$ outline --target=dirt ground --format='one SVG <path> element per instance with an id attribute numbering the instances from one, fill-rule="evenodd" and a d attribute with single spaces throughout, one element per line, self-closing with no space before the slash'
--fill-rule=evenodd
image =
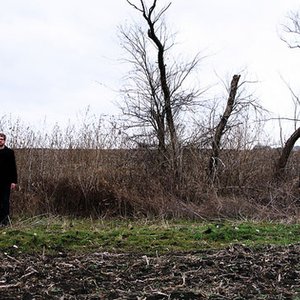
<path id="1" fill-rule="evenodd" d="M 138 300 L 171 299 L 292 299 L 300 299 L 300 244 L 287 247 L 278 247 L 270 246 L 255 250 L 240 245 L 236 245 L 223 250 L 213 250 L 189 253 L 175 253 L 151 257 L 140 254 L 134 254 L 92 253 L 83 255 L 78 255 L 62 253 L 56 256 L 28 255 L 0 253 L 1 264 L 0 269 L 0 299 L 11 300 L 22 299 L 26 300 L 35 299 L 134 299 Z"/>

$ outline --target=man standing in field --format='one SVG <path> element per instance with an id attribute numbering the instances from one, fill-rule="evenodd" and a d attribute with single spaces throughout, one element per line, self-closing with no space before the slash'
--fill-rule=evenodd
<path id="1" fill-rule="evenodd" d="M 6 140 L 6 136 L 4 133 L 0 133 L 0 226 L 4 226 L 8 225 L 10 221 L 9 217 L 10 203 L 10 191 L 16 188 L 17 180 L 17 172 L 15 156 L 14 151 L 5 145 Z"/>

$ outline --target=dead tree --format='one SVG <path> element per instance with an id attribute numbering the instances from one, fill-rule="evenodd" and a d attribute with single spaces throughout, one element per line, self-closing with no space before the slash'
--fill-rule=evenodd
<path id="1" fill-rule="evenodd" d="M 294 92 L 292 88 L 288 84 L 288 87 L 291 93 L 292 97 L 294 101 L 295 111 L 294 115 L 295 129 L 291 136 L 287 139 L 283 147 L 280 155 L 278 159 L 275 164 L 275 170 L 274 174 L 276 179 L 282 179 L 285 172 L 286 166 L 291 153 L 294 146 L 297 141 L 300 137 L 300 127 L 296 128 L 297 122 L 297 114 L 296 116 L 297 109 L 300 103 L 299 98 Z M 280 38 L 292 49 L 295 48 L 300 48 L 300 17 L 299 12 L 290 12 L 287 18 L 287 21 L 285 25 L 282 25 L 283 29 L 283 33 Z"/>
<path id="2" fill-rule="evenodd" d="M 296 142 L 300 137 L 300 128 L 299 126 L 287 140 L 281 152 L 281 154 L 278 160 L 277 160 L 275 172 L 275 177 L 278 179 L 282 178 L 283 175 L 290 155 L 294 146 Z"/>
<path id="3" fill-rule="evenodd" d="M 300 127 L 298 127 L 299 118 L 299 114 L 298 109 L 299 109 L 300 101 L 299 96 L 295 93 L 293 89 L 289 84 L 285 82 L 291 94 L 293 100 L 294 106 L 294 115 L 292 119 L 288 119 L 291 121 L 294 121 L 294 131 L 290 137 L 285 142 L 280 155 L 278 159 L 275 164 L 275 178 L 278 179 L 282 179 L 284 176 L 285 171 L 288 160 L 292 152 L 294 146 L 297 141 L 300 137 Z"/>
<path id="4" fill-rule="evenodd" d="M 153 15 L 156 7 L 157 1 L 158 0 L 154 0 L 153 3 L 148 10 L 145 1 L 140 1 L 141 6 L 138 7 L 128 0 L 127 2 L 136 9 L 141 12 L 148 25 L 148 37 L 153 41 L 156 46 L 157 50 L 157 60 L 159 69 L 160 77 L 160 82 L 164 100 L 164 107 L 166 118 L 166 122 L 168 127 L 170 138 L 171 145 L 172 149 L 171 156 L 171 160 L 173 165 L 173 169 L 177 171 L 177 166 L 178 146 L 178 139 L 176 131 L 171 103 L 171 94 L 170 89 L 168 84 L 166 68 L 165 61 L 165 46 L 156 33 L 155 25 L 158 19 L 168 8 L 170 4 L 163 9 L 159 12 L 158 16 Z"/>
<path id="5" fill-rule="evenodd" d="M 124 115 L 132 117 L 141 128 L 147 127 L 154 130 L 155 136 L 158 141 L 159 149 L 165 158 L 168 166 L 170 166 L 175 175 L 179 173 L 179 151 L 180 145 L 178 133 L 178 127 L 180 126 L 179 116 L 181 112 L 193 105 L 196 98 L 201 93 L 196 89 L 185 88 L 184 84 L 198 64 L 200 60 L 198 54 L 189 62 L 185 63 L 171 62 L 171 56 L 167 54 L 173 46 L 173 40 L 167 32 L 162 16 L 170 6 L 169 4 L 159 9 L 157 6 L 157 0 L 151 0 L 151 6 L 146 6 L 146 1 L 140 0 L 135 2 L 140 4 L 134 4 L 133 1 L 125 0 L 135 9 L 140 12 L 146 22 L 146 31 L 141 27 L 132 27 L 126 30 L 121 30 L 122 45 L 131 57 L 128 61 L 133 65 L 133 72 L 128 76 L 132 86 L 127 85 L 124 91 L 125 97 L 124 101 L 125 107 L 123 110 Z M 165 63 L 168 58 L 168 65 Z"/>
<path id="6" fill-rule="evenodd" d="M 234 109 L 235 101 L 238 88 L 239 78 L 240 80 L 240 75 L 234 75 L 231 82 L 228 100 L 227 99 L 227 104 L 224 112 L 214 132 L 214 134 L 212 140 L 212 152 L 209 161 L 209 176 L 212 181 L 214 181 L 216 174 L 218 165 L 220 148 L 221 143 L 221 139 L 224 133 L 228 120 L 230 117 Z"/>

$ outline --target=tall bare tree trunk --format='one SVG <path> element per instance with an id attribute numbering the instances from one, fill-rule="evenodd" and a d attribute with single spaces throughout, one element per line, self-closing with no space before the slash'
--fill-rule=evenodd
<path id="1" fill-rule="evenodd" d="M 294 146 L 296 142 L 300 137 L 300 127 L 296 129 L 286 142 L 283 148 L 280 156 L 276 163 L 275 168 L 275 176 L 277 179 L 281 178 L 284 173 L 288 159 Z"/>
<path id="2" fill-rule="evenodd" d="M 231 82 L 230 91 L 225 110 L 215 130 L 215 131 L 212 142 L 212 152 L 209 161 L 209 176 L 212 181 L 213 179 L 214 181 L 217 170 L 221 140 L 223 134 L 227 124 L 229 118 L 234 108 L 235 100 L 238 87 L 238 83 L 240 78 L 240 75 L 234 75 Z"/>
<path id="3" fill-rule="evenodd" d="M 178 170 L 177 155 L 178 157 L 178 141 L 175 124 L 174 123 L 173 113 L 171 105 L 171 96 L 169 87 L 167 81 L 166 69 L 164 60 L 164 56 L 165 50 L 163 45 L 155 33 L 154 23 L 151 19 L 151 9 L 149 15 L 145 17 L 148 23 L 149 28 L 148 33 L 149 38 L 154 42 L 157 47 L 158 51 L 158 64 L 160 72 L 160 79 L 162 91 L 163 91 L 165 107 L 166 115 L 166 120 L 169 131 L 172 150 L 171 155 L 172 166 L 176 174 Z"/>
<path id="4" fill-rule="evenodd" d="M 165 5 L 160 8 L 156 6 L 163 1 L 153 0 L 135 0 L 137 1 L 126 0 L 131 6 L 141 13 L 144 19 L 147 23 L 147 37 L 149 38 L 144 39 L 144 28 L 141 28 L 135 35 L 127 34 L 124 35 L 128 43 L 126 48 L 133 57 L 132 61 L 137 68 L 142 77 L 138 74 L 134 76 L 138 87 L 143 87 L 145 82 L 150 85 L 150 97 L 147 102 L 148 93 L 148 87 L 146 87 L 146 93 L 138 93 L 145 98 L 141 111 L 135 101 L 135 95 L 129 91 L 133 104 L 130 108 L 137 108 L 137 112 L 142 112 L 142 115 L 135 114 L 136 117 L 148 122 L 154 127 L 156 136 L 159 142 L 159 151 L 163 154 L 164 170 L 173 175 L 171 182 L 178 186 L 181 173 L 180 146 L 176 115 L 180 121 L 179 113 L 185 109 L 194 105 L 194 99 L 198 98 L 199 94 L 199 90 L 195 89 L 191 90 L 184 88 L 184 83 L 199 62 L 198 54 L 190 63 L 181 66 L 176 63 L 170 63 L 168 68 L 165 61 L 169 59 L 168 53 L 170 49 L 174 45 L 173 41 L 166 29 L 164 22 L 163 15 L 171 5 L 171 3 Z M 138 84 L 144 76 L 142 75 L 146 75 L 146 81 L 141 85 Z M 147 46 L 146 41 L 150 42 L 151 48 Z M 148 61 L 148 52 L 150 59 Z M 147 109 L 149 104 L 150 110 Z"/>

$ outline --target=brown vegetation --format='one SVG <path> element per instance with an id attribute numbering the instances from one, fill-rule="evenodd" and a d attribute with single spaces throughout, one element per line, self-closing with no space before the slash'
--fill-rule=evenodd
<path id="1" fill-rule="evenodd" d="M 13 203 L 12 208 L 15 215 L 59 214 L 64 215 L 91 217 L 110 217 L 114 216 L 133 217 L 147 217 L 230 218 L 284 218 L 288 216 L 297 216 L 299 203 L 298 178 L 299 152 L 293 152 L 286 169 L 285 179 L 279 182 L 273 180 L 275 162 L 279 155 L 278 151 L 274 149 L 244 150 L 222 150 L 220 157 L 220 171 L 213 186 L 207 177 L 207 162 L 209 158 L 209 151 L 190 147 L 183 150 L 181 156 L 182 166 L 180 182 L 174 184 L 172 175 L 165 169 L 160 168 L 156 149 L 38 149 L 30 148 L 16 149 L 16 154 L 19 173 L 19 190 L 14 192 L 12 198 Z"/>
<path id="2" fill-rule="evenodd" d="M 19 190 L 13 194 L 12 210 L 15 215 L 53 214 L 91 217 L 120 216 L 126 217 L 231 218 L 276 218 L 297 217 L 299 208 L 299 153 L 291 151 L 299 136 L 298 128 L 288 141 L 282 152 L 275 149 L 253 147 L 259 139 L 263 125 L 261 121 L 253 122 L 262 110 L 250 93 L 240 90 L 239 75 L 233 76 L 232 83 L 228 90 L 227 105 L 223 111 L 222 97 L 214 96 L 218 101 L 211 103 L 199 99 L 202 90 L 188 88 L 183 84 L 201 60 L 197 56 L 188 64 L 170 63 L 169 51 L 175 43 L 169 37 L 162 16 L 170 5 L 158 9 L 156 0 L 149 7 L 141 0 L 138 6 L 127 1 L 145 20 L 148 33 L 140 27 L 131 27 L 127 30 L 121 30 L 124 48 L 129 56 L 128 62 L 132 64 L 124 90 L 123 114 L 128 117 L 123 126 L 116 120 L 105 123 L 103 119 L 91 119 L 87 111 L 82 123 L 69 126 L 63 131 L 56 125 L 50 135 L 21 128 L 20 122 L 11 124 L 2 118 L 0 126 L 9 136 L 12 147 L 16 149 L 17 162 L 19 171 Z M 145 142 L 145 148 L 136 146 Z"/>

